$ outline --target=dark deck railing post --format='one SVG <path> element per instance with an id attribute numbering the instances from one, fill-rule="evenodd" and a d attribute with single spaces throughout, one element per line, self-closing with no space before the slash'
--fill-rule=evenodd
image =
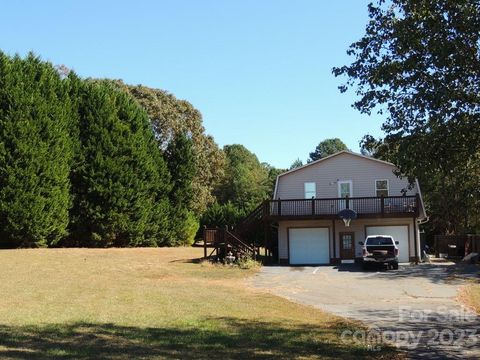
<path id="1" fill-rule="evenodd" d="M 381 216 L 384 217 L 385 211 L 385 199 L 383 193 L 381 196 Z"/>
<path id="2" fill-rule="evenodd" d="M 346 200 L 346 209 L 349 209 L 349 197 L 347 194 L 345 198 Z"/>
<path id="3" fill-rule="evenodd" d="M 315 197 L 312 197 L 311 204 L 311 208 L 312 212 L 311 215 L 315 215 Z"/>
<path id="4" fill-rule="evenodd" d="M 278 216 L 281 216 L 282 213 L 281 200 L 282 199 L 278 198 Z"/>

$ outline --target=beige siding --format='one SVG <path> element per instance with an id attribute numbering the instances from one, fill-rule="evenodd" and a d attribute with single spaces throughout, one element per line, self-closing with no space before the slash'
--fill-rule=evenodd
<path id="1" fill-rule="evenodd" d="M 335 232 L 336 246 L 335 253 L 337 259 L 339 256 L 339 232 L 355 232 L 355 241 L 356 257 L 361 257 L 361 247 L 357 242 L 365 240 L 365 226 L 372 226 L 405 225 L 408 225 L 409 231 L 409 254 L 411 258 L 415 256 L 413 225 L 413 219 L 405 218 L 381 218 L 377 219 L 363 219 L 353 220 L 348 228 L 344 226 L 343 220 L 335 220 Z M 333 247 L 332 224 L 332 220 L 308 220 L 304 221 L 280 221 L 279 224 L 278 243 L 279 249 L 279 259 L 288 259 L 288 229 L 295 227 L 329 227 L 330 231 L 330 255 L 333 259 Z M 420 249 L 417 248 L 418 253 L 420 256 Z"/>
<path id="2" fill-rule="evenodd" d="M 376 196 L 375 189 L 375 179 L 387 179 L 389 182 L 389 196 L 402 195 L 401 190 L 408 187 L 408 181 L 397 177 L 393 172 L 395 166 L 347 153 L 342 153 L 325 160 L 279 177 L 277 187 L 276 198 L 287 199 L 299 199 L 304 198 L 304 183 L 309 182 L 316 182 L 316 198 L 325 198 L 338 197 L 338 181 L 347 180 L 352 180 L 353 197 L 361 197 Z M 409 195 L 415 194 L 416 190 L 414 189 L 406 193 Z"/>

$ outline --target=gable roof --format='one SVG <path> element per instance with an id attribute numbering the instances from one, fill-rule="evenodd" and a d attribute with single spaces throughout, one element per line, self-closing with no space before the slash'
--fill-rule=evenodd
<path id="1" fill-rule="evenodd" d="M 373 157 L 368 156 L 357 153 L 347 150 L 343 150 L 338 152 L 320 159 L 311 162 L 278 175 L 278 177 L 280 177 L 305 168 L 319 163 L 331 158 L 335 157 L 341 154 L 348 154 L 369 160 L 378 162 L 395 167 L 396 167 L 394 164 L 389 162 L 373 158 Z"/>
<path id="2" fill-rule="evenodd" d="M 347 150 L 343 150 L 338 152 L 320 159 L 311 162 L 299 167 L 290 170 L 280 174 L 277 176 L 275 186 L 274 193 L 274 197 L 276 197 L 278 186 L 279 181 L 280 177 L 284 176 L 303 169 L 310 166 L 315 165 L 326 160 L 337 156 L 343 154 L 349 154 L 361 158 L 382 163 L 390 166 L 397 167 L 392 163 L 364 155 Z"/>

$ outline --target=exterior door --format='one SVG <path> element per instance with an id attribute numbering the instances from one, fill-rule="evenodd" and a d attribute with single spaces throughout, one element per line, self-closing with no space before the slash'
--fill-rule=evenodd
<path id="1" fill-rule="evenodd" d="M 352 232 L 342 232 L 344 233 L 340 233 L 340 256 L 342 261 L 345 260 L 354 260 L 355 258 L 355 250 L 354 233 Z"/>
<path id="2" fill-rule="evenodd" d="M 348 196 L 349 198 L 353 196 L 352 187 L 352 183 L 351 179 L 346 181 L 338 181 L 338 197 L 340 198 L 344 198 Z M 346 208 L 346 201 L 342 200 L 340 202 L 340 209 L 342 209 Z"/>

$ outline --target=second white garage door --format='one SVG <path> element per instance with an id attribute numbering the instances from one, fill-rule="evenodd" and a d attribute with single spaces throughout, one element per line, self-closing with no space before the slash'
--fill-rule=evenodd
<path id="1" fill-rule="evenodd" d="M 399 250 L 399 262 L 409 262 L 409 250 L 408 239 L 409 241 L 408 232 L 408 226 L 369 226 L 366 228 L 367 234 L 365 235 L 389 235 L 393 237 L 395 241 L 399 242 L 398 246 Z"/>
<path id="2" fill-rule="evenodd" d="M 329 228 L 293 228 L 289 230 L 289 262 L 294 265 L 307 264 L 329 264 L 330 260 L 329 247 Z"/>

